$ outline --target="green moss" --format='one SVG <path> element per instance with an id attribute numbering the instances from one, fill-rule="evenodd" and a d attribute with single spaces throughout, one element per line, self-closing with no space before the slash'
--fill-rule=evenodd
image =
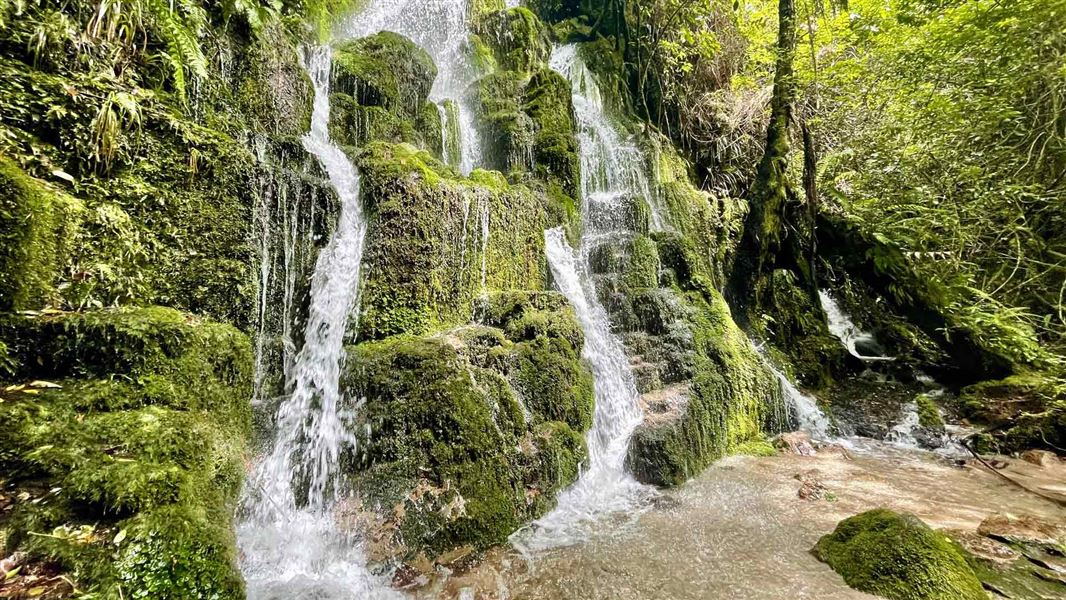
<path id="1" fill-rule="evenodd" d="M 116 578 L 125 598 L 162 599 L 206 598 L 229 599 L 244 598 L 244 586 L 238 570 L 236 550 L 232 531 L 219 516 L 186 506 L 173 506 L 152 511 L 120 524 L 127 536 L 118 546 L 116 561 Z"/>
<path id="2" fill-rule="evenodd" d="M 685 317 L 691 325 L 692 349 L 684 354 L 691 357 L 691 381 L 684 397 L 663 407 L 661 416 L 651 418 L 635 432 L 631 442 L 628 460 L 634 474 L 639 480 L 660 485 L 678 485 L 698 474 L 713 461 L 727 454 L 744 451 L 763 438 L 763 432 L 776 430 L 783 426 L 784 410 L 776 380 L 763 364 L 745 335 L 733 322 L 727 305 L 719 293 L 707 288 L 700 292 L 689 292 L 684 295 L 685 304 L 690 308 Z"/>
<path id="3" fill-rule="evenodd" d="M 515 8 L 487 17 L 482 24 L 478 43 L 495 53 L 478 85 L 482 121 L 486 124 L 494 167 L 507 171 L 530 171 L 547 185 L 558 185 L 567 196 L 576 197 L 579 167 L 570 82 L 545 65 L 551 49 L 546 30 L 533 13 L 524 8 Z"/>
<path id="4" fill-rule="evenodd" d="M 13 161 L 0 155 L 0 255 L 0 310 L 21 310 L 36 309 L 55 304 L 59 295 L 56 286 L 64 268 L 68 264 L 72 241 L 83 209 L 80 202 L 25 174 Z"/>
<path id="5" fill-rule="evenodd" d="M 536 15 L 523 6 L 489 13 L 477 22 L 476 32 L 480 38 L 488 44 L 493 51 L 496 65 L 504 70 L 530 72 L 544 65 L 551 54 L 551 43 L 547 29 Z"/>
<path id="6" fill-rule="evenodd" d="M 401 115 L 414 118 L 428 96 L 437 72 L 430 56 L 410 40 L 398 34 L 390 32 L 383 32 L 345 43 L 336 49 L 333 60 L 334 90 L 352 96 L 362 106 L 379 106 Z"/>
<path id="7" fill-rule="evenodd" d="M 330 134 L 341 145 L 362 146 L 373 140 L 414 143 L 441 158 L 443 149 L 440 114 L 435 104 L 427 99 L 437 72 L 430 55 L 406 38 L 392 32 L 383 32 L 346 43 L 335 51 L 333 63 L 334 86 L 331 97 Z"/>
<path id="8" fill-rule="evenodd" d="M 659 256 L 656 244 L 649 236 L 639 236 L 634 239 L 632 253 L 627 270 L 624 276 L 626 284 L 632 288 L 642 288 L 657 287 L 659 278 Z"/>
<path id="9" fill-rule="evenodd" d="M 22 550 L 34 557 L 57 561 L 88 591 L 127 597 L 177 598 L 194 597 L 237 598 L 243 594 L 229 521 L 240 488 L 250 432 L 251 356 L 249 338 L 229 326 L 204 322 L 168 308 L 85 312 L 81 314 L 5 315 L 0 334 L 20 357 L 19 379 L 54 379 L 46 385 L 13 386 L 0 393 L 0 466 L 11 484 L 36 499 L 18 508 L 7 523 L 9 551 Z"/>
<path id="10" fill-rule="evenodd" d="M 457 167 L 461 159 L 461 143 L 462 145 L 459 117 L 459 109 L 454 100 L 445 100 L 443 105 L 445 113 L 445 123 L 442 124 L 442 160 L 450 166 Z"/>
<path id="11" fill-rule="evenodd" d="M 1027 371 L 999 380 L 986 381 L 963 388 L 959 396 L 958 404 L 961 415 L 995 433 L 983 437 L 983 452 L 1017 452 L 1030 448 L 1043 448 L 1055 451 L 1066 443 L 1066 389 L 1061 380 L 1045 372 Z"/>
<path id="12" fill-rule="evenodd" d="M 984 600 L 987 596 L 963 555 L 945 536 L 932 530 L 916 517 L 908 514 L 901 515 L 885 509 L 876 509 L 841 521 L 834 532 L 821 538 L 813 550 L 815 555 L 843 576 L 848 585 L 856 589 L 895 600 Z"/>
<path id="13" fill-rule="evenodd" d="M 301 68 L 295 45 L 280 20 L 269 19 L 263 23 L 260 35 L 253 36 L 247 47 L 238 47 L 237 76 L 235 95 L 242 114 L 247 115 L 253 119 L 258 130 L 281 135 L 301 135 L 310 129 L 313 99 L 313 86 L 307 72 Z"/>
<path id="14" fill-rule="evenodd" d="M 513 289 L 541 289 L 546 282 L 542 231 L 551 226 L 548 199 L 520 185 L 509 185 L 501 175 L 486 171 L 474 171 L 469 179 L 461 177 L 448 167 L 409 146 L 395 146 L 377 143 L 369 145 L 359 159 L 363 177 L 363 194 L 371 219 L 364 258 L 360 327 L 361 339 L 377 339 L 404 332 L 422 334 L 469 321 L 476 298 L 485 291 Z"/>
<path id="15" fill-rule="evenodd" d="M 732 454 L 760 457 L 769 457 L 776 456 L 777 452 L 772 443 L 765 439 L 759 439 L 739 444 L 733 450 Z"/>
<path id="16" fill-rule="evenodd" d="M 932 398 L 926 394 L 920 394 L 914 399 L 918 409 L 919 423 L 922 427 L 942 431 L 944 430 L 945 424 L 938 407 Z"/>
<path id="17" fill-rule="evenodd" d="M 509 293 L 490 298 L 484 308 L 486 320 L 501 327 L 469 326 L 429 338 L 395 337 L 350 348 L 344 384 L 348 397 L 366 399 L 359 416 L 369 425 L 370 436 L 360 444 L 360 456 L 347 459 L 349 473 L 360 482 L 358 487 L 372 505 L 405 508 L 395 515 L 407 550 L 412 556 L 423 549 L 436 555 L 465 544 L 480 549 L 501 542 L 522 524 L 551 508 L 557 491 L 574 480 L 585 451 L 581 432 L 590 425 L 592 408 L 591 376 L 569 339 L 570 327 L 529 327 L 529 315 L 556 312 L 556 318 L 573 322 L 574 316 L 561 306 L 557 295 Z"/>
<path id="18" fill-rule="evenodd" d="M 576 348 L 565 338 L 550 338 L 545 335 L 539 335 L 531 341 L 516 345 L 513 355 L 514 386 L 528 409 L 542 419 L 566 423 L 579 432 L 586 430 L 592 425 L 593 382 L 589 373 L 581 364 Z"/>

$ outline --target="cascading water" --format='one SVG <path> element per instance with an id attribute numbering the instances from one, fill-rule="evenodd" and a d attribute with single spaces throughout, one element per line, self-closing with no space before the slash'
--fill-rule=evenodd
<path id="1" fill-rule="evenodd" d="M 341 407 L 339 383 L 345 333 L 356 309 L 361 260 L 367 226 L 360 203 L 359 175 L 345 154 L 328 139 L 331 51 L 325 46 L 305 52 L 305 66 L 315 87 L 311 130 L 303 139 L 304 148 L 319 160 L 342 203 L 336 227 L 328 244 L 319 253 L 311 283 L 310 306 L 303 347 L 296 356 L 288 386 L 292 393 L 277 410 L 273 448 L 255 465 L 243 503 L 244 518 L 237 528 L 249 598 L 257 599 L 384 597 L 391 594 L 367 569 L 357 541 L 337 529 L 331 511 L 338 494 L 334 472 L 342 450 L 355 443 L 347 426 L 351 419 Z"/>
<path id="2" fill-rule="evenodd" d="M 572 44 L 556 48 L 550 60 L 551 68 L 562 74 L 571 82 L 573 103 L 578 123 L 581 166 L 581 191 L 586 226 L 616 229 L 622 224 L 616 221 L 625 212 L 617 210 L 618 205 L 636 198 L 649 202 L 652 230 L 661 231 L 666 227 L 658 207 L 648 177 L 649 166 L 643 152 L 616 124 L 609 115 L 605 100 L 593 74 L 582 59 L 577 45 Z M 590 222 L 591 210 L 601 214 Z"/>
<path id="3" fill-rule="evenodd" d="M 482 163 L 481 141 L 476 123 L 476 106 L 473 86 L 479 74 L 473 60 L 468 41 L 471 33 L 468 20 L 468 0 L 370 0 L 365 8 L 359 11 L 338 29 L 340 39 L 354 39 L 385 31 L 397 33 L 410 39 L 430 55 L 437 67 L 438 73 L 429 98 L 448 112 L 448 99 L 454 102 L 455 110 L 447 113 L 448 127 L 457 133 L 459 151 L 458 166 L 461 172 L 468 174 Z"/>
<path id="4" fill-rule="evenodd" d="M 864 361 L 893 361 L 893 357 L 863 355 L 858 347 L 877 349 L 881 348 L 872 334 L 860 330 L 840 307 L 832 296 L 824 290 L 819 290 L 820 303 L 827 316 L 829 329 L 831 333 L 841 340 L 851 354 Z"/>
<path id="5" fill-rule="evenodd" d="M 828 418 L 819 408 L 815 399 L 799 390 L 784 374 L 771 366 L 772 371 L 779 381 L 781 391 L 799 429 L 808 433 L 814 439 L 824 439 L 828 438 L 831 424 Z"/>
<path id="6" fill-rule="evenodd" d="M 574 309 L 585 338 L 583 356 L 591 366 L 594 380 L 595 407 L 592 427 L 587 435 L 588 461 L 577 482 L 559 495 L 557 507 L 528 528 L 517 533 L 511 538 L 515 547 L 527 552 L 569 545 L 584 540 L 601 516 L 614 513 L 630 513 L 641 506 L 653 492 L 626 472 L 624 463 L 631 435 L 644 418 L 638 404 L 638 393 L 622 343 L 611 331 L 607 313 L 597 300 L 587 275 L 587 264 L 580 264 L 561 227 L 545 231 L 546 255 L 556 284 Z"/>
<path id="7" fill-rule="evenodd" d="M 608 314 L 600 303 L 591 280 L 588 259 L 590 250 L 599 244 L 615 243 L 632 232 L 625 230 L 624 201 L 633 197 L 648 198 L 646 165 L 635 146 L 624 143 L 608 119 L 597 84 L 578 55 L 576 46 L 556 48 L 550 65 L 570 80 L 578 123 L 582 182 L 583 232 L 578 253 L 571 248 L 561 227 L 545 232 L 545 251 L 556 284 L 573 307 L 585 337 L 583 356 L 593 368 L 595 408 L 592 427 L 587 436 L 588 462 L 576 483 L 559 495 L 557 508 L 511 538 L 515 547 L 527 552 L 568 545 L 583 540 L 603 515 L 635 512 L 654 492 L 636 481 L 624 469 L 629 440 L 643 418 L 634 378 L 622 342 L 612 333 Z"/>
<path id="8" fill-rule="evenodd" d="M 830 420 L 818 406 L 816 399 L 800 390 L 789 380 L 787 376 L 774 366 L 767 356 L 763 346 L 752 341 L 752 345 L 761 358 L 764 365 L 772 372 L 779 382 L 779 388 L 794 421 L 799 430 L 807 432 L 815 439 L 828 439 L 831 425 Z"/>

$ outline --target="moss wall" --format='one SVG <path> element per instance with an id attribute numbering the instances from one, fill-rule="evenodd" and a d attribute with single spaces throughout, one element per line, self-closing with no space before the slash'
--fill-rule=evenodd
<path id="1" fill-rule="evenodd" d="M 249 434 L 252 355 L 248 337 L 230 326 L 212 323 L 164 307 L 0 317 L 0 333 L 16 366 L 15 383 L 0 393 L 0 466 L 9 487 L 4 492 L 24 497 L 14 510 L 0 517 L 9 551 L 21 550 L 34 560 L 49 560 L 82 589 L 106 597 L 185 598 L 192 597 L 243 598 L 243 584 L 237 571 L 234 538 L 229 524 L 241 484 Z"/>
<path id="2" fill-rule="evenodd" d="M 467 322 L 473 315 L 474 299 L 487 290 L 542 290 L 547 283 L 542 231 L 563 221 L 566 209 L 522 185 L 511 185 L 498 173 L 477 170 L 467 179 L 413 146 L 373 143 L 359 157 L 364 198 L 371 223 L 366 244 L 361 300 L 360 339 L 377 339 L 400 333 L 422 334 Z"/>

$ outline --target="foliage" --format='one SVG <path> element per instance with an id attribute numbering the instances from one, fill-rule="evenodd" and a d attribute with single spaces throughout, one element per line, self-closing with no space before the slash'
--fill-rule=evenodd
<path id="1" fill-rule="evenodd" d="M 965 2 L 907 1 L 888 7 L 882 2 L 850 2 L 850 14 L 823 15 L 808 35 L 812 53 L 798 62 L 807 90 L 820 104 L 807 104 L 824 139 L 821 184 L 880 235 L 901 245 L 912 268 L 923 277 L 941 282 L 947 287 L 948 309 L 957 325 L 1019 363 L 1062 363 L 1046 349 L 1066 347 L 1066 236 L 1066 122 L 1062 121 L 1066 104 L 1066 34 L 1062 29 L 1066 2 L 982 1 Z"/>

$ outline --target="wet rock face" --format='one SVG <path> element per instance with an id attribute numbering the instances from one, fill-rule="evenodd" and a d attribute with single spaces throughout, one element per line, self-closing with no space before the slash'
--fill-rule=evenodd
<path id="1" fill-rule="evenodd" d="M 896 380 L 886 379 L 869 373 L 864 375 L 850 378 L 829 393 L 835 422 L 844 435 L 854 435 L 879 440 L 885 440 L 927 449 L 939 449 L 951 443 L 951 438 L 946 432 L 944 419 L 940 413 L 941 407 L 950 404 L 946 396 L 919 383 L 904 383 Z"/>
<path id="2" fill-rule="evenodd" d="M 821 538 L 813 550 L 813 554 L 840 574 L 848 585 L 856 589 L 894 600 L 988 600 L 980 582 L 967 562 L 964 554 L 943 535 L 931 529 L 914 515 L 896 513 L 886 509 L 876 509 L 842 520 L 833 532 Z"/>
<path id="3" fill-rule="evenodd" d="M 413 143 L 441 157 L 443 142 L 440 115 L 437 106 L 427 100 L 438 70 L 428 54 L 404 36 L 390 32 L 384 32 L 343 44 L 337 49 L 333 58 L 333 82 L 331 98 L 330 137 L 341 145 L 361 146 L 372 140 Z"/>
<path id="4" fill-rule="evenodd" d="M 375 513 L 367 538 L 380 541 L 372 558 L 380 561 L 413 560 L 421 553 L 444 564 L 448 556 L 465 546 L 480 550 L 503 542 L 515 529 L 552 508 L 558 491 L 576 479 L 579 461 L 586 455 L 583 433 L 592 425 L 592 376 L 580 358 L 583 340 L 574 315 L 561 294 L 550 292 L 508 292 L 491 295 L 479 309 L 480 325 L 468 325 L 428 337 L 400 336 L 350 347 L 343 383 L 346 398 L 359 402 L 357 431 L 362 432 L 357 454 L 344 458 L 345 469 L 366 508 L 351 512 Z"/>
<path id="5" fill-rule="evenodd" d="M 476 298 L 485 290 L 542 289 L 547 283 L 543 231 L 560 223 L 564 211 L 549 198 L 523 185 L 511 185 L 499 174 L 475 169 L 469 178 L 462 177 L 428 154 L 409 145 L 373 142 L 359 155 L 358 164 L 362 174 L 362 198 L 370 219 L 363 261 L 359 327 L 360 340 L 380 339 L 401 333 L 420 335 L 470 322 Z"/>
<path id="6" fill-rule="evenodd" d="M 994 593 L 996 597 L 1041 599 L 1066 597 L 1066 525 L 1029 515 L 1018 517 L 1002 514 L 995 514 L 986 518 L 978 527 L 976 532 L 950 531 L 949 535 L 970 554 L 966 558 L 986 589 Z"/>

